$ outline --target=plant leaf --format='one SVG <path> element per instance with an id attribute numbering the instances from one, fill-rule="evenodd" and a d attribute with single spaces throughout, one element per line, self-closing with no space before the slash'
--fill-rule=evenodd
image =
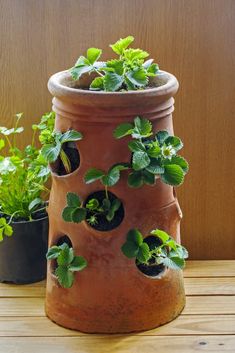
<path id="1" fill-rule="evenodd" d="M 113 72 L 108 72 L 104 77 L 103 82 L 105 91 L 108 91 L 112 92 L 116 91 L 122 86 L 123 82 L 123 77 Z"/>
<path id="2" fill-rule="evenodd" d="M 131 172 L 128 176 L 128 185 L 129 187 L 138 188 L 142 186 L 143 185 L 143 181 L 142 172 L 138 171 L 133 171 L 135 172 Z"/>
<path id="3" fill-rule="evenodd" d="M 146 74 L 146 72 L 144 68 L 140 68 L 133 70 L 126 73 L 126 75 L 128 79 L 133 85 L 137 87 L 141 87 L 146 86 L 148 82 L 148 78 Z"/>
<path id="4" fill-rule="evenodd" d="M 77 141 L 82 139 L 83 137 L 81 133 L 75 130 L 69 130 L 67 131 L 61 135 L 60 140 L 61 144 L 66 142 L 73 141 Z"/>
<path id="5" fill-rule="evenodd" d="M 145 184 L 150 185 L 154 185 L 155 183 L 155 175 L 151 173 L 146 170 L 144 170 L 143 173 L 143 180 Z"/>
<path id="6" fill-rule="evenodd" d="M 49 260 L 56 259 L 60 253 L 61 251 L 61 249 L 57 246 L 53 246 L 49 248 L 46 255 L 47 260 Z"/>
<path id="7" fill-rule="evenodd" d="M 139 246 L 143 243 L 143 239 L 142 235 L 138 229 L 131 229 L 127 234 L 127 241 L 133 242 Z"/>
<path id="8" fill-rule="evenodd" d="M 159 68 L 157 64 L 155 63 L 154 63 L 150 65 L 147 70 L 147 75 L 149 76 L 153 76 L 153 77 L 157 75 L 157 73 L 159 70 Z"/>
<path id="9" fill-rule="evenodd" d="M 58 266 L 55 271 L 55 274 L 57 278 L 60 285 L 65 288 L 69 288 L 72 287 L 74 280 L 74 276 L 73 272 L 69 271 L 68 267 L 66 266 Z"/>
<path id="10" fill-rule="evenodd" d="M 188 162 L 181 156 L 177 155 L 173 155 L 175 156 L 172 156 L 171 160 L 165 160 L 164 163 L 166 165 L 170 165 L 172 164 L 177 165 L 181 167 L 185 175 L 188 172 L 189 168 Z"/>
<path id="11" fill-rule="evenodd" d="M 170 136 L 166 138 L 164 142 L 166 145 L 170 145 L 174 147 L 175 151 L 179 151 L 183 146 L 183 144 L 180 138 L 175 136 Z"/>
<path id="12" fill-rule="evenodd" d="M 68 192 L 66 196 L 67 200 L 67 205 L 70 207 L 80 207 L 81 205 L 81 201 L 79 197 L 76 193 Z"/>
<path id="13" fill-rule="evenodd" d="M 75 223 L 79 223 L 86 219 L 87 210 L 84 208 L 77 208 L 73 210 L 72 214 L 71 218 L 72 216 L 72 221 Z"/>
<path id="14" fill-rule="evenodd" d="M 149 260 L 150 256 L 150 251 L 149 247 L 147 243 L 144 242 L 140 245 L 139 250 L 137 256 L 137 260 L 141 263 L 145 263 Z"/>
<path id="15" fill-rule="evenodd" d="M 131 135 L 134 127 L 133 124 L 129 123 L 123 123 L 121 124 L 115 129 L 113 134 L 115 138 L 119 139 L 125 136 L 130 135 Z"/>
<path id="16" fill-rule="evenodd" d="M 103 77 L 96 77 L 91 83 L 90 85 L 90 89 L 93 90 L 104 90 L 104 86 Z"/>
<path id="17" fill-rule="evenodd" d="M 61 147 L 61 143 L 58 142 L 56 145 L 52 144 L 47 144 L 42 147 L 41 152 L 42 156 L 44 157 L 47 162 L 52 163 L 50 162 L 55 162 L 58 157 L 60 153 Z"/>
<path id="18" fill-rule="evenodd" d="M 160 161 L 156 159 L 151 159 L 151 160 L 150 164 L 146 167 L 146 170 L 153 174 L 157 175 L 159 174 L 163 174 L 164 172 L 164 167 L 160 166 Z"/>
<path id="19" fill-rule="evenodd" d="M 87 267 L 87 262 L 85 258 L 81 256 L 75 256 L 73 260 L 69 266 L 69 270 L 72 271 L 80 271 Z"/>
<path id="20" fill-rule="evenodd" d="M 133 154 L 132 161 L 132 165 L 133 169 L 137 171 L 143 169 L 149 165 L 150 163 L 150 159 L 147 153 L 145 152 L 134 152 Z"/>
<path id="21" fill-rule="evenodd" d="M 162 259 L 162 263 L 167 267 L 174 270 L 180 270 L 184 268 L 185 264 L 185 263 L 184 259 L 182 259 L 178 257 L 170 257 L 172 258 L 167 257 Z"/>
<path id="22" fill-rule="evenodd" d="M 132 137 L 135 138 L 139 139 L 140 138 L 144 138 L 148 137 L 152 135 L 152 126 L 151 122 L 147 119 L 136 117 L 134 120 L 134 124 L 135 126 L 132 133 Z"/>
<path id="23" fill-rule="evenodd" d="M 72 218 L 72 214 L 74 210 L 74 207 L 65 207 L 62 212 L 62 216 L 63 220 L 67 222 L 71 222 L 73 221 Z"/>
<path id="24" fill-rule="evenodd" d="M 87 73 L 93 71 L 93 69 L 94 69 L 92 65 L 78 65 L 80 66 L 76 66 L 69 70 L 73 79 L 76 80 L 80 78 L 84 73 Z"/>
<path id="25" fill-rule="evenodd" d="M 124 64 L 123 60 L 119 60 L 113 59 L 115 60 L 111 60 L 107 61 L 107 67 L 108 69 L 112 69 L 113 71 L 111 72 L 114 72 L 119 75 L 122 76 L 123 74 L 124 68 Z"/>
<path id="26" fill-rule="evenodd" d="M 92 169 L 89 169 L 86 173 L 84 177 L 85 183 L 88 184 L 93 182 L 102 178 L 105 174 L 102 170 L 94 168 L 90 168 Z"/>
<path id="27" fill-rule="evenodd" d="M 94 199 L 90 199 L 86 204 L 85 207 L 90 210 L 97 210 L 97 209 L 99 206 L 99 201 L 97 199 L 93 198 Z"/>
<path id="28" fill-rule="evenodd" d="M 89 48 L 87 51 L 87 58 L 89 61 L 92 66 L 100 57 L 102 53 L 102 50 L 97 48 Z"/>
<path id="29" fill-rule="evenodd" d="M 169 133 L 165 130 L 160 130 L 162 131 L 158 131 L 156 134 L 156 138 L 160 145 L 162 145 L 169 136 Z"/>
<path id="30" fill-rule="evenodd" d="M 156 236 L 160 239 L 161 239 L 161 240 L 163 244 L 167 242 L 168 241 L 170 237 L 166 232 L 159 229 L 154 229 L 156 230 L 152 230 L 151 233 L 152 234 Z"/>
<path id="31" fill-rule="evenodd" d="M 146 152 L 145 146 L 141 141 L 133 140 L 134 141 L 130 141 L 128 144 L 129 149 L 133 152 Z"/>
<path id="32" fill-rule="evenodd" d="M 139 246 L 136 244 L 130 241 L 126 241 L 122 246 L 121 249 L 124 255 L 129 258 L 133 258 L 137 256 L 139 250 Z"/>
<path id="33" fill-rule="evenodd" d="M 111 45 L 110 46 L 115 53 L 119 55 L 122 55 L 124 50 L 134 41 L 134 37 L 133 36 L 129 36 L 123 39 L 121 38 L 115 43 Z"/>
<path id="34" fill-rule="evenodd" d="M 71 248 L 66 244 L 68 246 L 64 246 L 63 249 L 61 249 L 59 254 L 57 258 L 57 261 L 58 265 L 66 266 L 70 264 L 73 260 L 74 256 L 73 248 Z"/>
<path id="35" fill-rule="evenodd" d="M 41 204 L 43 203 L 41 202 L 43 202 L 41 198 L 38 197 L 31 201 L 28 207 L 29 211 L 32 211 L 33 209 Z"/>
<path id="36" fill-rule="evenodd" d="M 4 148 L 5 146 L 5 141 L 2 139 L 0 139 L 0 150 Z"/>
<path id="37" fill-rule="evenodd" d="M 164 173 L 160 175 L 163 182 L 170 185 L 177 186 L 182 184 L 184 179 L 184 173 L 181 167 L 175 164 L 170 165 L 170 164 L 166 165 L 165 164 L 165 169 Z"/>

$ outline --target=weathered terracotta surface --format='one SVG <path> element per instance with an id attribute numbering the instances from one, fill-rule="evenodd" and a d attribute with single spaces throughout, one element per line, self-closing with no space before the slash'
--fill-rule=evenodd
<path id="1" fill-rule="evenodd" d="M 172 116 L 174 99 L 172 97 L 178 89 L 178 83 L 174 76 L 164 72 L 160 79 L 166 83 L 159 87 L 136 92 L 113 93 L 95 92 L 72 88 L 76 83 L 72 82 L 68 73 L 63 72 L 52 76 L 49 82 L 49 89 L 53 96 L 53 110 L 57 113 L 56 128 L 63 131 L 72 128 L 82 132 L 84 139 L 78 143 L 81 161 L 80 167 L 70 175 L 60 177 L 54 174 L 49 209 L 50 226 L 49 245 L 55 244 L 60 237 L 66 234 L 71 240 L 76 254 L 84 256 L 88 262 L 88 267 L 81 272 L 77 273 L 75 283 L 71 289 L 60 288 L 52 272 L 52 263 L 48 264 L 46 311 L 49 318 L 63 326 L 86 332 L 118 333 L 144 330 L 154 328 L 175 318 L 184 307 L 185 299 L 182 275 L 181 271 L 166 270 L 160 278 L 148 278 L 136 268 L 134 260 L 127 259 L 120 250 L 129 229 L 138 228 L 147 236 L 152 229 L 158 228 L 166 230 L 180 242 L 180 233 L 179 226 L 182 215 L 172 187 L 164 184 L 158 179 L 156 185 L 134 189 L 127 187 L 127 172 L 122 172 L 121 182 L 109 189 L 122 200 L 125 211 L 124 220 L 118 228 L 108 232 L 100 232 L 93 229 L 85 222 L 79 224 L 67 223 L 62 220 L 61 213 L 65 205 L 67 192 L 77 192 L 84 200 L 90 193 L 103 189 L 99 182 L 88 185 L 84 184 L 83 177 L 88 168 L 95 167 L 106 170 L 115 163 L 130 161 L 130 152 L 127 147 L 128 139 L 115 140 L 112 134 L 116 126 L 122 122 L 131 122 L 136 115 L 140 115 L 151 120 L 155 130 L 166 129 L 173 134 Z"/>

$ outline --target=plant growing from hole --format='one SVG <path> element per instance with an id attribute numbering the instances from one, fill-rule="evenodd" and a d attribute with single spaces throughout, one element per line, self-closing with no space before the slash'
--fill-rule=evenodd
<path id="1" fill-rule="evenodd" d="M 55 112 L 50 112 L 43 116 L 39 125 L 34 125 L 35 129 L 39 129 L 40 131 L 39 140 L 43 146 L 41 151 L 43 156 L 48 163 L 52 163 L 56 161 L 59 156 L 67 173 L 67 174 L 71 173 L 71 164 L 69 159 L 63 148 L 64 143 L 73 142 L 81 140 L 83 136 L 80 132 L 73 130 L 69 130 L 63 133 L 59 131 L 54 131 L 55 117 Z"/>
<path id="2" fill-rule="evenodd" d="M 75 272 L 81 271 L 87 267 L 87 261 L 81 256 L 76 256 L 72 247 L 69 247 L 67 243 L 63 243 L 62 245 L 58 246 L 52 246 L 48 251 L 46 256 L 48 260 L 56 260 L 57 265 L 55 269 L 55 274 L 57 278 L 60 285 L 65 288 L 69 288 L 73 285 Z"/>
<path id="3" fill-rule="evenodd" d="M 174 239 L 165 232 L 161 230 L 157 229 L 153 230 L 150 234 L 154 236 L 159 242 L 160 240 L 160 245 L 157 245 L 150 248 L 148 244 L 145 242 L 143 237 L 141 233 L 138 229 L 132 229 L 128 232 L 126 241 L 123 245 L 121 249 L 124 255 L 129 258 L 136 258 L 136 264 L 144 264 L 148 266 L 154 266 L 163 264 L 165 266 L 171 269 L 178 270 L 183 269 L 185 265 L 185 260 L 188 256 L 188 253 L 186 249 L 175 241 Z"/>
<path id="4" fill-rule="evenodd" d="M 169 133 L 164 130 L 153 134 L 151 121 L 140 117 L 136 117 L 133 123 L 124 123 L 119 125 L 114 132 L 114 137 L 118 139 L 131 135 L 132 139 L 127 145 L 132 153 L 132 159 L 131 164 L 132 170 L 128 177 L 128 186 L 137 188 L 144 184 L 155 185 L 156 177 L 160 177 L 163 182 L 170 185 L 177 186 L 183 183 L 185 174 L 188 172 L 188 162 L 176 153 L 183 147 L 183 144 L 179 137 L 169 135 Z"/>
<path id="5" fill-rule="evenodd" d="M 149 82 L 149 78 L 157 75 L 159 69 L 157 64 L 153 63 L 153 59 L 145 60 L 149 55 L 146 51 L 139 49 L 128 48 L 130 44 L 134 41 L 134 37 L 130 36 L 119 40 L 110 46 L 114 52 L 118 55 L 117 59 L 108 60 L 107 62 L 98 61 L 102 53 L 102 49 L 92 48 L 88 48 L 86 57 L 80 56 L 74 66 L 70 70 L 73 79 L 76 80 L 86 73 L 96 73 L 97 75 L 92 82 L 90 86 L 90 90 L 119 91 L 137 90 L 145 88 Z"/>
<path id="6" fill-rule="evenodd" d="M 46 162 L 41 153 L 40 149 L 36 149 L 35 142 L 36 129 L 32 126 L 33 132 L 31 144 L 22 149 L 17 148 L 17 136 L 23 132 L 24 128 L 18 126 L 23 114 L 19 112 L 16 116 L 15 124 L 13 128 L 0 127 L 0 133 L 2 137 L 0 140 L 0 150 L 4 150 L 4 155 L 0 155 L 0 241 L 2 241 L 4 236 L 11 236 L 13 232 L 11 225 L 11 221 L 26 220 L 32 220 L 37 212 L 45 212 L 46 205 L 42 198 L 43 193 L 45 198 L 49 192 L 45 185 L 50 173 Z"/>
<path id="7" fill-rule="evenodd" d="M 101 201 L 95 198 L 90 199 L 85 205 L 83 203 L 77 194 L 73 193 L 67 193 L 67 205 L 64 209 L 62 213 L 62 218 L 67 222 L 71 222 L 78 223 L 86 219 L 89 224 L 94 225 L 98 223 L 97 217 L 100 215 L 104 215 L 109 223 L 111 222 L 121 205 L 121 201 L 117 198 L 111 201 L 109 199 L 108 191 L 108 187 L 113 186 L 119 181 L 120 177 L 120 171 L 127 169 L 129 165 L 123 164 L 118 164 L 111 167 L 107 173 L 99 169 L 91 168 L 85 175 L 84 179 L 87 184 L 100 180 L 102 184 L 105 188 L 105 198 Z"/>

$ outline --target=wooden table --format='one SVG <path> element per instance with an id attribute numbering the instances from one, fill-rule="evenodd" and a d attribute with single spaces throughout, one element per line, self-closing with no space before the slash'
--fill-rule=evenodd
<path id="1" fill-rule="evenodd" d="M 44 308 L 45 282 L 22 286 L 0 284 L 0 353 L 114 353 L 176 353 L 211 352 L 215 353 L 228 352 L 235 352 L 235 261 L 188 261 L 186 270 L 184 271 L 187 303 L 182 315 L 172 322 L 159 328 L 137 334 L 121 335 L 89 335 L 65 329 L 58 326 L 45 317 Z"/>

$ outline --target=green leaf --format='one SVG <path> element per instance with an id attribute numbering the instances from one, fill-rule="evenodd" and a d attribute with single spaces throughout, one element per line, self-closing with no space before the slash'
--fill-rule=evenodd
<path id="1" fill-rule="evenodd" d="M 152 234 L 156 236 L 161 240 L 163 244 L 167 242 L 169 239 L 170 238 L 168 234 L 164 231 L 157 229 L 153 230 L 152 229 L 151 234 Z"/>
<path id="2" fill-rule="evenodd" d="M 185 264 L 185 263 L 184 259 L 182 259 L 178 257 L 173 257 L 169 258 L 167 257 L 162 259 L 162 263 L 167 267 L 174 270 L 180 270 L 184 268 Z"/>
<path id="3" fill-rule="evenodd" d="M 69 270 L 72 271 L 80 271 L 87 267 L 87 261 L 81 256 L 75 256 L 72 262 L 69 266 Z"/>
<path id="4" fill-rule="evenodd" d="M 111 72 L 114 72 L 119 75 L 122 76 L 123 74 L 124 68 L 124 64 L 123 60 L 118 60 L 114 59 L 114 60 L 107 61 L 107 67 L 108 69 L 112 69 L 113 71 Z"/>
<path id="5" fill-rule="evenodd" d="M 82 139 L 83 137 L 81 133 L 77 131 L 73 130 L 69 130 L 67 131 L 61 135 L 60 140 L 61 144 L 66 142 L 73 141 L 77 141 Z"/>
<path id="6" fill-rule="evenodd" d="M 134 140 L 135 141 L 130 141 L 128 144 L 129 149 L 133 152 L 138 152 L 143 151 L 141 152 L 146 152 L 146 150 L 144 144 L 142 142 Z"/>
<path id="7" fill-rule="evenodd" d="M 147 243 L 144 242 L 140 245 L 139 250 L 137 256 L 137 260 L 141 263 L 145 263 L 149 260 L 150 256 L 151 258 L 150 251 L 149 247 Z"/>
<path id="8" fill-rule="evenodd" d="M 65 288 L 69 288 L 72 287 L 74 280 L 74 276 L 73 272 L 70 271 L 67 266 L 58 266 L 55 271 L 55 274 L 57 278 L 60 285 Z"/>
<path id="9" fill-rule="evenodd" d="M 148 147 L 148 148 L 147 152 L 149 156 L 153 158 L 157 158 L 161 153 L 161 149 L 160 146 L 159 146 L 157 141 L 154 141 L 152 142 L 147 145 Z"/>
<path id="10" fill-rule="evenodd" d="M 29 207 L 28 205 L 28 210 L 31 211 L 36 207 L 42 204 L 43 202 L 41 198 L 38 197 L 36 198 L 30 202 Z"/>
<path id="11" fill-rule="evenodd" d="M 165 130 L 161 130 L 163 131 L 158 131 L 156 134 L 156 138 L 160 145 L 162 145 L 169 136 L 169 133 Z"/>
<path id="12" fill-rule="evenodd" d="M 134 41 L 134 37 L 133 36 L 129 36 L 123 39 L 121 37 L 117 42 L 111 45 L 110 46 L 115 53 L 119 55 L 122 55 L 124 50 Z"/>
<path id="13" fill-rule="evenodd" d="M 111 206 L 111 210 L 113 210 L 115 212 L 119 209 L 121 205 L 121 201 L 119 199 L 115 199 L 114 201 L 113 199 Z"/>
<path id="14" fill-rule="evenodd" d="M 2 139 L 0 139 L 0 150 L 4 148 L 5 146 L 5 141 Z"/>
<path id="15" fill-rule="evenodd" d="M 59 254 L 57 258 L 57 261 L 58 265 L 62 265 L 62 266 L 66 265 L 66 266 L 70 264 L 73 260 L 74 256 L 73 248 L 71 248 L 66 244 L 68 246 L 64 246 L 63 249 L 61 249 Z"/>
<path id="16" fill-rule="evenodd" d="M 150 163 L 150 159 L 147 153 L 145 152 L 134 152 L 133 154 L 132 161 L 132 165 L 133 169 L 137 171 L 143 169 L 149 165 Z"/>
<path id="17" fill-rule="evenodd" d="M 110 207 L 111 207 L 111 203 L 109 199 L 105 198 L 104 198 L 102 202 L 102 206 L 105 212 L 109 211 Z"/>
<path id="18" fill-rule="evenodd" d="M 148 81 L 148 77 L 147 77 L 145 69 L 141 68 L 139 68 L 132 71 L 127 72 L 126 75 L 128 79 L 134 86 L 138 87 L 142 87 L 147 85 Z"/>
<path id="19" fill-rule="evenodd" d="M 72 221 L 75 223 L 79 223 L 86 219 L 87 210 L 84 208 L 76 208 L 72 213 Z"/>
<path id="20" fill-rule="evenodd" d="M 105 174 L 102 170 L 94 168 L 90 168 L 92 169 L 89 169 L 86 173 L 84 177 L 85 183 L 88 184 L 98 180 L 102 178 Z"/>
<path id="21" fill-rule="evenodd" d="M 153 174 L 157 175 L 159 174 L 163 174 L 165 169 L 163 168 L 165 167 L 160 166 L 160 161 L 156 159 L 151 159 L 151 160 L 150 164 L 146 167 L 146 170 Z"/>
<path id="22" fill-rule="evenodd" d="M 138 188 L 142 186 L 143 185 L 143 181 L 142 172 L 138 171 L 135 171 L 131 173 L 128 176 L 128 185 L 129 187 Z"/>
<path id="23" fill-rule="evenodd" d="M 47 162 L 52 163 L 50 162 L 55 162 L 58 157 L 60 153 L 61 147 L 61 143 L 57 143 L 56 145 L 52 144 L 47 144 L 42 147 L 41 152 L 42 156 L 44 157 Z"/>
<path id="24" fill-rule="evenodd" d="M 133 124 L 129 123 L 123 123 L 119 125 L 115 130 L 113 134 L 115 138 L 119 139 L 125 136 L 130 135 L 131 135 L 134 127 Z"/>
<path id="25" fill-rule="evenodd" d="M 143 175 L 142 175 L 144 183 L 148 185 L 154 185 L 155 183 L 155 175 L 151 173 L 146 170 L 144 170 L 143 173 Z"/>
<path id="26" fill-rule="evenodd" d="M 97 60 L 98 60 L 102 53 L 102 50 L 97 48 L 89 48 L 87 51 L 87 58 L 89 61 L 92 66 Z"/>
<path id="27" fill-rule="evenodd" d="M 112 72 L 108 72 L 104 77 L 103 81 L 104 85 L 104 87 L 105 91 L 109 91 L 112 92 L 116 91 L 122 86 L 123 82 L 123 77 L 117 74 Z"/>
<path id="28" fill-rule="evenodd" d="M 112 168 L 108 172 L 108 174 L 104 176 L 103 175 L 102 181 L 103 185 L 110 187 L 113 186 L 119 181 L 120 177 L 120 171 L 118 169 Z"/>
<path id="29" fill-rule="evenodd" d="M 131 241 L 127 241 L 122 245 L 121 249 L 124 255 L 129 258 L 133 258 L 137 256 L 139 249 L 139 245 L 135 243 L 134 243 Z"/>
<path id="30" fill-rule="evenodd" d="M 57 246 L 53 246 L 49 248 L 46 255 L 47 260 L 49 260 L 56 259 L 60 253 L 61 251 L 61 249 Z"/>
<path id="31" fill-rule="evenodd" d="M 136 60 L 141 61 L 150 55 L 147 52 L 137 48 L 137 49 L 130 48 L 126 50 L 125 49 L 124 55 L 125 59 L 126 59 L 131 62 L 136 61 Z"/>
<path id="32" fill-rule="evenodd" d="M 73 221 L 72 218 L 72 214 L 74 210 L 74 207 L 65 207 L 62 212 L 62 216 L 63 220 L 67 222 L 71 222 Z"/>
<path id="33" fill-rule="evenodd" d="M 74 193 L 70 192 L 68 192 L 66 197 L 67 199 L 67 205 L 70 207 L 80 207 L 81 203 L 81 201 L 78 195 Z"/>
<path id="34" fill-rule="evenodd" d="M 11 226 L 8 224 L 6 224 L 4 228 L 4 234 L 9 237 L 12 236 L 13 232 L 13 230 L 12 226 Z"/>
<path id="35" fill-rule="evenodd" d="M 184 173 L 181 167 L 175 164 L 171 164 L 173 165 L 165 165 L 165 169 L 164 173 L 160 175 L 163 182 L 170 185 L 177 186 L 182 184 L 184 179 Z"/>
<path id="36" fill-rule="evenodd" d="M 147 75 L 150 76 L 154 76 L 152 77 L 156 76 L 159 69 L 158 65 L 155 63 L 154 63 L 150 65 L 147 70 Z"/>
<path id="37" fill-rule="evenodd" d="M 139 246 L 143 243 L 143 239 L 142 235 L 138 229 L 131 229 L 127 234 L 127 241 L 133 242 L 134 243 L 138 245 Z"/>
<path id="38" fill-rule="evenodd" d="M 91 82 L 90 89 L 93 90 L 104 90 L 104 86 L 103 77 L 97 77 Z"/>
<path id="39" fill-rule="evenodd" d="M 144 138 L 148 137 L 152 135 L 152 126 L 151 122 L 147 119 L 142 118 L 140 117 L 136 117 L 134 120 L 134 124 L 135 126 L 132 133 L 132 137 L 135 138 L 139 139 L 140 138 Z"/>
<path id="40" fill-rule="evenodd" d="M 183 146 L 183 144 L 180 138 L 175 136 L 170 136 L 166 138 L 164 142 L 167 145 L 172 145 L 170 146 L 174 147 L 175 151 L 179 151 Z"/>
<path id="41" fill-rule="evenodd" d="M 70 71 L 72 78 L 75 80 L 79 79 L 84 73 L 87 73 L 93 71 L 93 69 L 94 69 L 92 65 L 82 65 L 74 67 L 70 70 Z"/>
<path id="42" fill-rule="evenodd" d="M 181 167 L 185 175 L 188 172 L 189 168 L 188 162 L 182 157 L 177 155 L 173 155 L 175 156 L 172 156 L 171 160 L 168 160 L 164 161 L 165 166 L 166 165 L 170 165 L 172 164 L 177 165 Z"/>
<path id="43" fill-rule="evenodd" d="M 94 199 L 91 199 L 87 202 L 85 207 L 90 210 L 97 210 L 97 209 L 99 206 L 99 201 L 97 199 L 93 198 Z"/>

